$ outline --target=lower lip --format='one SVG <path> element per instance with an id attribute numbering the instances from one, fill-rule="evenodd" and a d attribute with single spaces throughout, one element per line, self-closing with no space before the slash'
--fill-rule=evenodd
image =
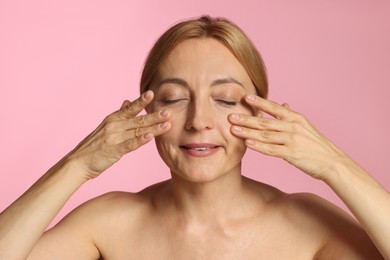
<path id="1" fill-rule="evenodd" d="M 183 152 L 191 156 L 196 157 L 207 157 L 212 155 L 218 152 L 221 148 L 222 147 L 215 147 L 217 148 L 213 148 L 205 150 L 200 150 L 190 149 L 180 148 Z"/>

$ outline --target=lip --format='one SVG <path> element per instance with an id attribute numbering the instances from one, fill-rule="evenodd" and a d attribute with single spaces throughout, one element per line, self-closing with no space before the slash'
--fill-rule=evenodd
<path id="1" fill-rule="evenodd" d="M 216 144 L 208 143 L 188 143 L 190 144 L 185 144 L 180 146 L 180 150 L 184 152 L 186 154 L 195 157 L 207 157 L 213 155 L 222 149 L 220 145 Z"/>

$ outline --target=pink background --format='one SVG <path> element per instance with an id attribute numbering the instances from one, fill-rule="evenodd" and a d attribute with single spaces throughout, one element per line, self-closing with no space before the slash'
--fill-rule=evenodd
<path id="1" fill-rule="evenodd" d="M 268 67 L 270 82 L 270 98 L 279 102 L 287 102 L 296 110 L 306 115 L 321 131 L 355 159 L 389 190 L 390 176 L 386 165 L 389 161 L 390 134 L 390 93 L 390 1 L 248 1 L 185 1 L 181 0 L 151 1 L 105 1 L 89 0 L 53 1 L 1 0 L 0 6 L 0 211 L 17 198 L 52 165 L 70 150 L 100 123 L 105 116 L 119 107 L 123 99 L 135 99 L 138 95 L 138 84 L 144 58 L 157 37 L 172 24 L 179 20 L 204 14 L 227 17 L 244 29 L 260 50 Z M 127 156 L 99 178 L 86 184 L 69 201 L 56 220 L 87 199 L 112 190 L 138 191 L 146 186 L 169 177 L 169 171 L 159 158 L 153 142 Z M 244 159 L 244 174 L 277 187 L 287 192 L 313 192 L 345 208 L 341 202 L 324 183 L 312 179 L 281 160 L 249 152 Z"/>

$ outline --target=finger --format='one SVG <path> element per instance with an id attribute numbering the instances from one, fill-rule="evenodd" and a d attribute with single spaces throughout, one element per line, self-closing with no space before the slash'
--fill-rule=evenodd
<path id="1" fill-rule="evenodd" d="M 258 117 L 263 117 L 263 112 L 260 110 L 256 110 L 254 115 Z"/>
<path id="2" fill-rule="evenodd" d="M 140 136 L 136 136 L 135 131 L 136 130 L 128 131 L 128 135 L 126 138 L 126 135 L 122 135 L 123 141 L 119 144 L 119 148 L 120 152 L 122 155 L 128 153 L 137 149 L 143 145 L 149 142 L 154 137 L 162 134 L 167 132 L 171 127 L 171 126 L 170 122 L 164 122 L 164 123 L 157 125 L 159 126 L 154 126 L 148 129 L 149 133 L 145 128 L 139 131 L 143 131 L 147 133 L 142 133 Z"/>
<path id="3" fill-rule="evenodd" d="M 255 95 L 246 95 L 245 100 L 245 101 L 255 109 L 260 110 L 276 118 L 281 119 L 286 119 L 290 117 L 292 111 L 289 109 L 273 101 L 267 100 Z"/>
<path id="4" fill-rule="evenodd" d="M 131 118 L 128 120 L 123 120 L 116 122 L 115 123 L 118 131 L 122 131 L 132 129 L 145 127 L 152 126 L 157 124 L 162 123 L 170 119 L 172 113 L 168 110 L 164 109 L 164 110 L 150 114 L 143 115 Z"/>
<path id="5" fill-rule="evenodd" d="M 290 123 L 283 121 L 271 118 L 259 117 L 242 114 L 233 113 L 228 116 L 228 118 L 229 122 L 235 125 L 241 126 L 254 129 L 265 130 L 282 131 L 287 132 L 291 132 L 291 127 Z"/>
<path id="6" fill-rule="evenodd" d="M 172 123 L 168 122 L 164 122 L 159 124 L 148 127 L 138 128 L 132 129 L 127 131 L 112 133 L 114 134 L 110 134 L 110 136 L 106 138 L 106 142 L 110 144 L 111 145 L 117 145 L 129 140 L 139 138 L 145 135 L 150 133 L 153 137 L 156 136 L 160 135 L 166 132 L 170 129 Z"/>
<path id="7" fill-rule="evenodd" d="M 246 139 L 248 140 L 245 140 L 245 145 L 246 143 L 247 147 L 253 150 L 261 153 L 267 155 L 280 158 L 285 158 L 288 151 L 286 150 L 288 150 L 284 145 L 280 145 L 270 144 L 264 143 L 250 139 Z"/>
<path id="8" fill-rule="evenodd" d="M 128 100 L 126 100 L 122 103 L 121 108 L 121 109 L 125 107 L 130 105 L 132 103 Z"/>
<path id="9" fill-rule="evenodd" d="M 123 155 L 128 153 L 137 149 L 148 142 L 153 139 L 153 135 L 152 133 L 148 133 L 137 138 L 134 138 L 126 140 L 119 144 L 119 148 L 118 149 L 120 154 L 123 156 Z"/>
<path id="10" fill-rule="evenodd" d="M 287 134 L 283 132 L 269 131 L 265 130 L 256 130 L 238 126 L 232 126 L 231 128 L 232 134 L 233 134 L 238 137 L 245 139 L 250 139 L 259 141 L 263 143 L 274 144 L 278 144 L 282 145 L 287 143 L 289 139 L 289 134 Z"/>
<path id="11" fill-rule="evenodd" d="M 135 101 L 131 102 L 124 102 L 121 108 L 117 113 L 118 118 L 127 119 L 134 117 L 142 111 L 152 100 L 154 96 L 153 92 L 149 89 L 148 91 L 144 93 L 138 98 Z M 126 103 L 125 107 L 124 105 Z"/>
<path id="12" fill-rule="evenodd" d="M 164 122 L 157 125 L 152 126 L 148 127 L 139 128 L 133 129 L 135 130 L 126 131 L 126 133 L 123 137 L 126 139 L 136 138 L 140 138 L 139 137 L 149 133 L 153 134 L 153 136 L 157 136 L 162 134 L 166 132 L 170 129 L 171 125 L 171 123 L 169 122 Z"/>

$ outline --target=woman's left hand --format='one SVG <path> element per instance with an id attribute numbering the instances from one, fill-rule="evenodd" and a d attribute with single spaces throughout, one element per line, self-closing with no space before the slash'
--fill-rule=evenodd
<path id="1" fill-rule="evenodd" d="M 232 124 L 231 131 L 235 136 L 245 139 L 246 145 L 250 148 L 264 154 L 281 158 L 313 177 L 317 179 L 326 180 L 334 164 L 350 157 L 336 147 L 313 126 L 305 117 L 298 113 L 291 110 L 287 104 L 280 105 L 274 102 L 252 95 L 247 95 L 244 100 L 256 111 L 262 111 L 256 115 L 234 114 L 230 114 L 228 118 Z M 262 116 L 261 112 L 269 114 L 272 118 L 266 118 Z"/>

